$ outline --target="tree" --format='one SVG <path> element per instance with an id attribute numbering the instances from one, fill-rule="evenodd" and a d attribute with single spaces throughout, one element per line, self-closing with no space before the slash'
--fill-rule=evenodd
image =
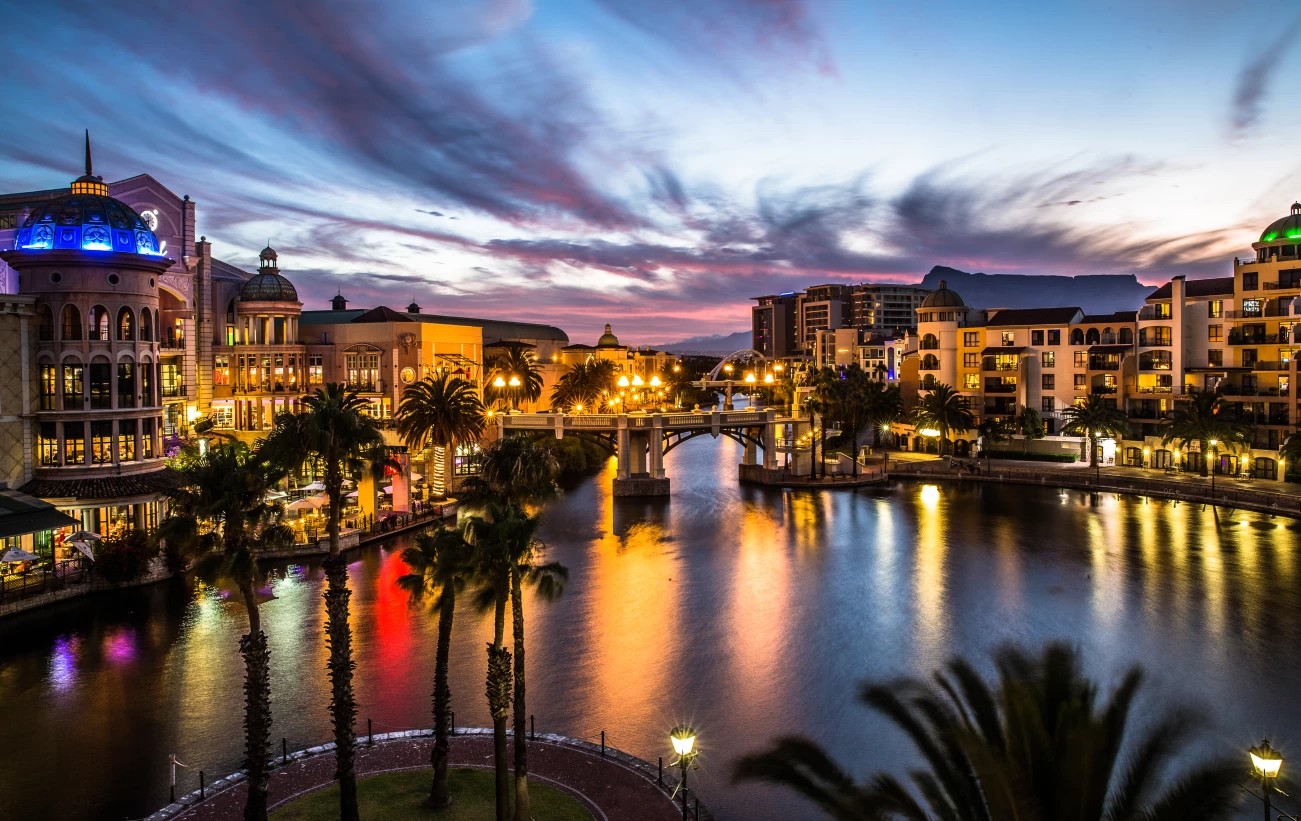
<path id="1" fill-rule="evenodd" d="M 1016 424 L 1012 420 L 1001 417 L 990 416 L 977 428 L 981 438 L 982 451 L 986 454 L 987 464 L 992 458 L 993 445 L 1009 441 L 1016 432 Z"/>
<path id="2" fill-rule="evenodd" d="M 943 383 L 936 383 L 935 387 L 922 397 L 913 410 L 912 421 L 918 431 L 929 429 L 939 432 L 940 444 L 940 456 L 944 453 L 950 432 L 970 430 L 976 426 L 975 416 L 967 406 L 966 398 L 957 393 L 951 386 Z"/>
<path id="3" fill-rule="evenodd" d="M 434 773 L 430 794 L 426 802 L 431 808 L 440 809 L 451 803 L 448 782 L 450 707 L 451 695 L 448 677 L 450 645 L 457 596 L 474 576 L 476 568 L 473 548 L 465 541 L 462 532 L 446 528 L 440 528 L 416 537 L 414 545 L 403 550 L 402 559 L 412 571 L 398 578 L 398 584 L 411 595 L 411 604 L 429 600 L 431 608 L 438 611 L 438 629 L 433 696 L 434 744 L 431 754 L 431 763 Z"/>
<path id="4" fill-rule="evenodd" d="M 1219 821 L 1232 817 L 1239 789 L 1236 783 L 1238 767 L 1228 760 L 1192 761 L 1177 779 L 1162 776 L 1176 760 L 1188 762 L 1193 713 L 1177 708 L 1144 723 L 1146 733 L 1135 742 L 1126 743 L 1127 719 L 1144 676 L 1133 667 L 1104 703 L 1099 703 L 1099 685 L 1082 674 L 1077 653 L 1065 645 L 1050 645 L 1036 658 L 1011 648 L 995 654 L 997 680 L 987 683 L 969 662 L 956 659 L 930 681 L 912 679 L 889 685 L 865 684 L 860 700 L 900 728 L 916 746 L 925 765 L 910 776 L 917 795 L 894 775 L 882 773 L 858 784 L 813 741 L 798 737 L 779 738 L 769 750 L 741 758 L 734 771 L 734 779 L 768 781 L 796 790 L 837 821 L 865 821 L 951 819 L 955 821 L 1015 821 L 1019 819 L 1070 819 L 1074 821 Z"/>
<path id="5" fill-rule="evenodd" d="M 871 392 L 873 388 L 881 385 L 873 380 L 855 363 L 844 370 L 841 378 L 842 386 L 837 399 L 837 414 L 849 430 L 851 441 L 854 477 L 858 476 L 858 437 L 860 429 L 874 420 L 874 409 L 872 403 L 878 395 Z"/>
<path id="6" fill-rule="evenodd" d="M 1063 434 L 1086 437 L 1089 450 L 1089 465 L 1100 471 L 1100 465 L 1097 459 L 1097 439 L 1107 437 L 1121 438 L 1128 433 L 1128 418 L 1123 412 L 1116 408 L 1108 406 L 1102 394 L 1090 393 L 1062 411 L 1063 425 Z"/>
<path id="7" fill-rule="evenodd" d="M 268 641 L 261 624 L 256 585 L 259 575 L 254 548 L 287 544 L 293 536 L 279 521 L 283 509 L 265 502 L 266 494 L 283 474 L 279 467 L 241 442 L 215 442 L 201 458 L 187 463 L 181 487 L 169 493 L 170 515 L 161 523 L 158 536 L 173 550 L 200 559 L 195 566 L 203 576 L 233 578 L 247 611 L 249 629 L 239 643 L 245 666 L 245 766 L 249 776 L 244 818 L 248 821 L 266 821 L 269 782 L 268 759 L 271 721 Z"/>
<path id="8" fill-rule="evenodd" d="M 479 476 L 470 477 L 464 484 L 462 496 L 469 505 L 483 505 L 492 501 L 521 505 L 539 502 L 559 492 L 555 479 L 559 469 L 553 452 L 528 436 L 518 434 L 506 436 L 485 448 L 481 455 Z"/>
<path id="9" fill-rule="evenodd" d="M 826 445 L 826 424 L 834 415 L 840 387 L 838 378 L 831 368 L 822 368 L 813 375 L 811 392 L 805 404 L 810 411 L 821 418 L 818 426 L 821 457 L 822 477 L 826 475 L 825 455 Z M 817 454 L 815 451 L 814 469 L 816 476 L 818 461 Z M 820 448 L 815 447 L 816 452 Z"/>
<path id="10" fill-rule="evenodd" d="M 308 458 L 318 459 L 325 470 L 324 482 L 329 501 L 329 556 L 323 563 L 327 581 L 325 634 L 329 650 L 328 670 L 331 681 L 331 714 L 336 746 L 336 776 L 340 785 L 340 809 L 342 821 L 358 821 L 355 761 L 356 738 L 354 725 L 357 708 L 352 682 L 354 668 L 349 617 L 351 591 L 347 584 L 347 564 L 340 551 L 340 523 L 344 497 L 343 480 L 359 468 L 375 471 L 387 460 L 379 422 L 367 413 L 369 402 L 340 383 L 328 383 L 304 400 L 304 410 L 296 414 L 281 414 L 262 448 L 286 470 L 296 469 Z"/>
<path id="11" fill-rule="evenodd" d="M 1162 443 L 1177 441 L 1186 453 L 1191 442 L 1199 442 L 1199 474 L 1206 477 L 1212 441 L 1234 452 L 1251 444 L 1253 431 L 1252 426 L 1245 421 L 1223 400 L 1222 393 L 1218 390 L 1193 393 L 1191 400 L 1177 402 L 1170 416 L 1161 423 Z"/>
<path id="12" fill-rule="evenodd" d="M 1018 418 L 1021 434 L 1023 438 L 1023 452 L 1028 452 L 1028 445 L 1030 441 L 1036 441 L 1045 437 L 1046 429 L 1039 411 L 1029 406 L 1024 406 Z"/>
<path id="13" fill-rule="evenodd" d="M 592 359 L 585 362 L 575 364 L 558 379 L 552 390 L 550 405 L 552 410 L 567 412 L 598 412 L 603 409 L 614 392 L 617 376 L 616 364 L 609 360 Z"/>
<path id="14" fill-rule="evenodd" d="M 518 409 L 522 401 L 535 402 L 542 396 L 543 380 L 534 354 L 525 348 L 512 345 L 506 348 L 505 352 L 494 357 L 489 362 L 488 386 L 485 392 L 492 401 L 502 400 L 506 402 L 514 409 Z M 501 387 L 496 387 L 495 382 L 499 376 L 505 384 Z M 513 379 L 517 383 L 511 385 Z"/>
<path id="15" fill-rule="evenodd" d="M 433 446 L 435 463 L 440 470 L 444 466 L 446 449 L 467 443 L 477 443 L 485 425 L 485 409 L 472 384 L 463 379 L 443 373 L 435 377 L 428 377 L 409 386 L 404 393 L 397 412 L 397 430 L 413 453 L 419 453 L 429 445 Z"/>
<path id="16" fill-rule="evenodd" d="M 1279 467 L 1285 476 L 1287 464 L 1297 465 L 1299 460 L 1301 460 L 1301 434 L 1292 433 L 1285 441 L 1280 450 L 1279 455 L 1284 464 Z"/>

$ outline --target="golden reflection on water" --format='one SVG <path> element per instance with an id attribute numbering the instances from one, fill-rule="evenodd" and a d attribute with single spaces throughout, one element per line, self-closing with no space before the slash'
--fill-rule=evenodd
<path id="1" fill-rule="evenodd" d="M 728 609 L 729 651 L 737 685 L 732 694 L 738 710 L 751 715 L 766 715 L 782 708 L 782 692 L 772 684 L 782 678 L 783 669 L 789 660 L 782 651 L 793 614 L 789 603 L 792 592 L 792 557 L 779 538 L 774 521 L 766 509 L 748 503 L 742 513 L 737 534 L 729 600 L 724 606 Z"/>
<path id="2" fill-rule="evenodd" d="M 942 503 L 940 489 L 934 485 L 923 485 L 919 492 L 915 586 L 917 634 L 920 658 L 933 666 L 943 662 L 948 654 L 948 623 L 946 607 L 946 590 L 945 565 L 948 548 L 946 520 L 946 511 Z"/>

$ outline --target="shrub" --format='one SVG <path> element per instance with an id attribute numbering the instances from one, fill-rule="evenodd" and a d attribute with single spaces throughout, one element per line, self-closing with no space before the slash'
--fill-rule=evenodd
<path id="1" fill-rule="evenodd" d="M 979 454 L 983 457 L 987 456 L 993 459 L 1004 459 L 1061 463 L 1075 463 L 1078 459 L 1077 454 L 1028 452 L 1005 450 L 993 450 Z"/>
<path id="2" fill-rule="evenodd" d="M 608 455 L 600 446 L 575 436 L 568 436 L 558 440 L 552 439 L 547 440 L 547 445 L 557 460 L 561 477 L 585 474 L 601 468 L 606 462 Z"/>
<path id="3" fill-rule="evenodd" d="M 98 573 L 110 583 L 119 584 L 132 581 L 141 577 L 147 572 L 150 559 L 155 553 L 145 533 L 139 530 L 133 530 L 122 537 L 104 539 L 97 545 L 95 565 Z"/>

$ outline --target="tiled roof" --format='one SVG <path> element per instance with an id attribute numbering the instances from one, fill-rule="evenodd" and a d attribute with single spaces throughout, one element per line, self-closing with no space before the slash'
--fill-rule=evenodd
<path id="1" fill-rule="evenodd" d="M 1077 315 L 1081 313 L 1081 309 L 1077 307 L 1057 307 L 1051 308 L 1016 309 L 1000 309 L 987 319 L 986 327 L 996 327 L 1030 325 L 1069 325 Z"/>
<path id="2" fill-rule="evenodd" d="M 1137 311 L 1120 311 L 1111 314 L 1093 315 L 1085 315 L 1079 322 L 1073 324 L 1092 324 L 1118 322 L 1132 322 L 1136 321 Z"/>
<path id="3" fill-rule="evenodd" d="M 351 320 L 352 323 L 373 323 L 396 322 L 410 322 L 412 321 L 407 315 L 401 314 L 386 306 L 378 306 L 362 314 Z"/>
<path id="4" fill-rule="evenodd" d="M 182 474 L 174 469 L 165 467 L 159 470 L 128 475 L 78 479 L 35 479 L 18 488 L 21 493 L 46 499 L 122 499 L 166 492 L 181 486 Z"/>
<path id="5" fill-rule="evenodd" d="M 497 340 L 483 343 L 483 348 L 536 348 L 537 346 L 531 343 L 515 340 Z"/>
<path id="6" fill-rule="evenodd" d="M 1186 280 L 1185 296 L 1194 297 L 1232 296 L 1234 292 L 1234 277 L 1221 277 L 1208 279 Z M 1167 282 L 1146 298 L 1149 300 L 1169 300 L 1172 296 L 1172 284 Z"/>

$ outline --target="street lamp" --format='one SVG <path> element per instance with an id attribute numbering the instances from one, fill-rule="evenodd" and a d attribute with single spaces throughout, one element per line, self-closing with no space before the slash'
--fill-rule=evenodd
<path id="1" fill-rule="evenodd" d="M 499 388 L 505 387 L 506 383 L 503 377 L 499 375 L 495 378 L 493 382 L 493 386 Z"/>
<path id="2" fill-rule="evenodd" d="M 1209 463 L 1209 467 L 1211 474 L 1211 495 L 1213 500 L 1215 493 L 1215 483 L 1216 463 L 1213 456 L 1215 449 L 1218 444 L 1218 440 L 1213 439 L 1209 442 L 1212 452 L 1207 454 L 1207 459 Z"/>
<path id="3" fill-rule="evenodd" d="M 628 387 L 630 383 L 627 377 L 621 375 L 617 381 L 617 385 L 620 387 Z"/>
<path id="4" fill-rule="evenodd" d="M 662 384 L 660 379 L 657 375 L 653 375 L 648 383 L 652 387 L 658 388 Z"/>
<path id="5" fill-rule="evenodd" d="M 688 726 L 678 726 L 671 731 L 670 738 L 673 749 L 678 756 L 678 761 L 672 762 L 671 766 L 678 766 L 681 770 L 681 779 L 679 787 L 682 793 L 683 821 L 688 821 L 687 786 L 687 776 L 688 770 L 698 753 L 694 748 L 696 737 L 695 730 Z"/>
<path id="6" fill-rule="evenodd" d="M 772 373 L 766 373 L 764 379 L 765 384 L 771 384 L 775 382 L 774 377 Z"/>
<path id="7" fill-rule="evenodd" d="M 640 386 L 644 384 L 644 383 L 640 375 L 634 375 L 631 382 L 632 386 Z"/>
<path id="8" fill-rule="evenodd" d="M 1248 752 L 1252 762 L 1254 773 L 1261 778 L 1262 797 L 1264 802 L 1264 815 L 1265 821 L 1271 821 L 1272 810 L 1271 803 L 1271 779 L 1277 779 L 1283 760 L 1280 754 L 1271 747 L 1266 738 L 1260 745 L 1251 747 Z"/>
<path id="9" fill-rule="evenodd" d="M 518 377 L 514 375 L 512 375 L 509 380 L 508 384 L 512 387 L 519 387 L 521 383 Z"/>

